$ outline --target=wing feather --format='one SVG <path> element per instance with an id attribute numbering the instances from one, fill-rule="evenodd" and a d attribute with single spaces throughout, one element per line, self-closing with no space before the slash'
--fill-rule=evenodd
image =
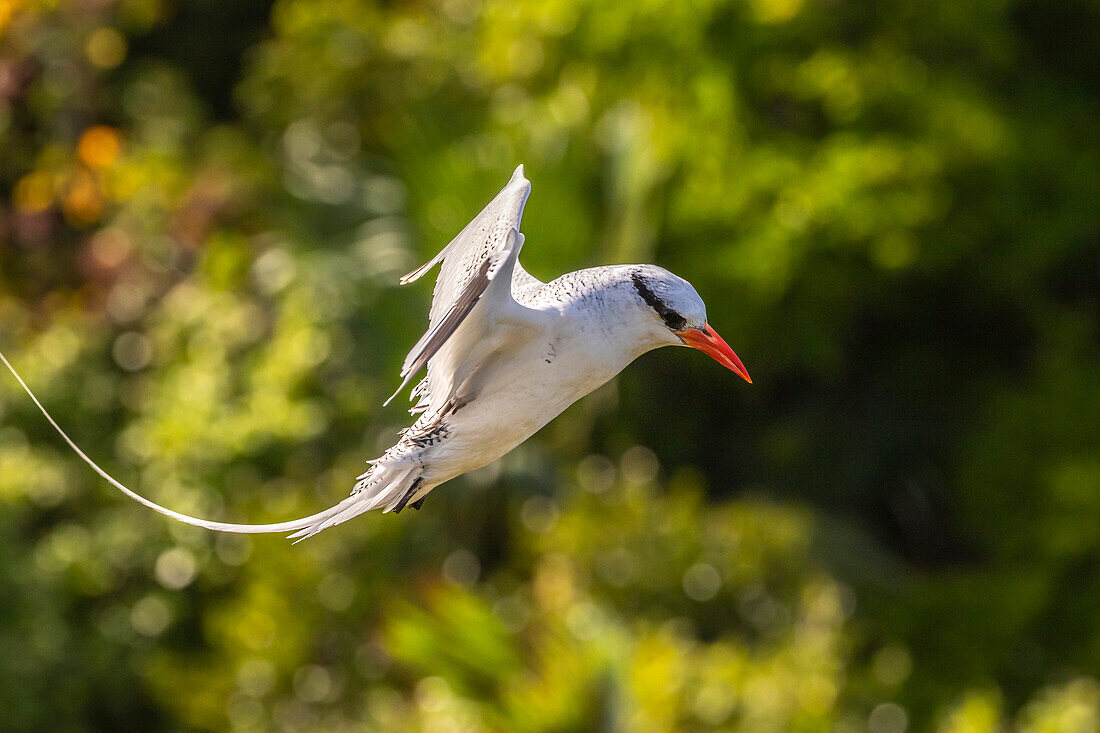
<path id="1" fill-rule="evenodd" d="M 492 278 L 490 274 L 495 263 L 499 266 L 499 258 L 484 258 L 475 277 L 469 280 L 456 300 L 441 319 L 424 334 L 406 357 L 400 375 L 403 379 L 401 384 L 385 404 L 393 400 L 423 368 L 455 331 L 480 299 Z"/>
<path id="2" fill-rule="evenodd" d="M 403 380 L 401 385 L 385 404 L 389 404 L 448 342 L 489 290 L 490 284 L 500 275 L 510 280 L 524 239 L 519 231 L 523 208 L 531 188 L 520 165 L 502 191 L 432 260 L 401 278 L 402 285 L 415 281 L 437 264 L 442 263 L 433 296 L 428 329 L 409 352 L 399 373 Z M 519 307 L 512 298 L 510 287 L 498 287 L 491 291 L 489 307 L 498 313 Z M 431 388 L 430 366 L 428 392 Z"/>

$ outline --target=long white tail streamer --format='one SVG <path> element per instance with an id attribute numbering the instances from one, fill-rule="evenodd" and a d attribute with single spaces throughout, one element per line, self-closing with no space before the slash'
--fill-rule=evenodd
<path id="1" fill-rule="evenodd" d="M 158 504 L 128 488 L 109 474 L 94 461 L 70 438 L 49 413 L 1 351 L 0 358 L 50 424 L 77 455 L 100 476 L 124 494 L 139 503 L 161 514 L 186 524 L 220 532 L 251 534 L 296 532 L 314 527 L 347 508 L 351 504 L 362 501 L 362 497 L 352 495 L 332 507 L 311 516 L 284 522 L 265 524 L 239 524 L 213 521 L 190 516 L 167 508 Z"/>

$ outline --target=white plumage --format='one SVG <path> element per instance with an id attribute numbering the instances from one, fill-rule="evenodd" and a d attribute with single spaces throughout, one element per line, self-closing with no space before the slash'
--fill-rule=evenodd
<path id="1" fill-rule="evenodd" d="M 505 187 L 435 258 L 400 280 L 412 283 L 440 263 L 427 330 L 407 356 L 402 367 L 399 394 L 426 365 L 428 374 L 412 389 L 416 419 L 396 443 L 359 476 L 351 495 L 331 508 L 305 518 L 273 524 L 233 524 L 200 519 L 169 510 L 133 492 L 102 470 L 64 433 L 4 357 L 0 356 L 45 416 L 78 455 L 116 488 L 148 507 L 180 521 L 214 530 L 243 533 L 289 532 L 302 539 L 370 510 L 399 511 L 410 504 L 417 508 L 434 486 L 492 462 L 525 440 L 571 404 L 607 381 L 642 353 L 664 345 L 688 345 L 700 349 L 751 382 L 735 352 L 706 324 L 705 306 L 690 284 L 665 270 L 651 265 L 608 266 L 572 272 L 544 285 L 524 271 L 517 258 L 525 241 L 519 226 L 530 188 L 521 164 Z"/>

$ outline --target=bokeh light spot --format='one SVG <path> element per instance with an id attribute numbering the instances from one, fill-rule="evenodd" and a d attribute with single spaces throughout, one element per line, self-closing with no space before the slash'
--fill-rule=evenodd
<path id="1" fill-rule="evenodd" d="M 153 594 L 145 597 L 134 604 L 130 617 L 131 624 L 135 631 L 144 636 L 157 636 L 165 630 L 171 621 L 171 611 L 166 601 L 157 595 Z"/>
<path id="2" fill-rule="evenodd" d="M 149 296 L 147 285 L 143 282 L 122 281 L 113 287 L 108 295 L 107 304 L 107 312 L 116 323 L 125 323 L 135 321 L 144 313 L 146 302 Z"/>
<path id="3" fill-rule="evenodd" d="M 566 614 L 566 624 L 573 635 L 581 641 L 587 641 L 595 638 L 599 633 L 602 625 L 600 611 L 595 605 L 587 601 L 582 601 L 573 605 Z"/>
<path id="4" fill-rule="evenodd" d="M 616 468 L 614 462 L 602 455 L 594 454 L 583 459 L 578 466 L 577 473 L 578 480 L 582 488 L 589 492 L 597 494 L 605 492 L 614 486 L 616 475 Z"/>
<path id="5" fill-rule="evenodd" d="M 556 525 L 560 512 L 555 502 L 548 497 L 537 495 L 531 497 L 524 502 L 520 513 L 521 519 L 526 528 L 535 533 L 547 533 Z"/>
<path id="6" fill-rule="evenodd" d="M 443 574 L 450 582 L 460 585 L 469 586 L 475 583 L 480 573 L 480 564 L 478 558 L 470 551 L 466 549 L 458 549 L 448 555 L 443 564 L 442 569 Z"/>
<path id="7" fill-rule="evenodd" d="M 110 167 L 117 159 L 120 152 L 121 144 L 120 135 L 116 129 L 106 126 L 95 126 L 87 129 L 82 135 L 77 145 L 77 154 L 81 162 L 93 169 L 102 169 Z"/>
<path id="8" fill-rule="evenodd" d="M 246 694 L 253 697 L 261 697 L 269 693 L 274 688 L 276 679 L 276 671 L 274 665 L 266 659 L 259 657 L 252 657 L 245 660 L 239 665 L 236 676 L 238 687 Z"/>
<path id="9" fill-rule="evenodd" d="M 15 187 L 13 199 L 17 208 L 26 212 L 40 212 L 49 207 L 53 201 L 54 195 L 53 177 L 45 171 L 34 171 L 20 178 Z"/>
<path id="10" fill-rule="evenodd" d="M 112 356 L 120 367 L 128 371 L 137 371 L 146 367 L 150 363 L 153 353 L 152 344 L 149 338 L 138 332 L 128 332 L 120 335 L 115 341 L 112 348 Z"/>
<path id="11" fill-rule="evenodd" d="M 133 244 L 129 235 L 125 230 L 118 227 L 105 227 L 95 234 L 91 239 L 90 243 L 92 256 L 98 266 L 107 269 L 111 269 L 120 265 L 129 257 L 133 250 Z"/>
<path id="12" fill-rule="evenodd" d="M 648 448 L 639 445 L 627 449 L 623 454 L 620 463 L 623 477 L 628 483 L 643 485 L 651 483 L 656 479 L 659 468 L 659 462 L 655 453 Z"/>
<path id="13" fill-rule="evenodd" d="M 713 566 L 707 563 L 696 563 L 687 569 L 683 576 L 682 583 L 685 593 L 694 600 L 702 602 L 712 599 L 717 593 L 721 585 L 721 576 Z"/>
<path id="14" fill-rule="evenodd" d="M 113 28 L 98 28 L 90 34 L 85 44 L 85 52 L 88 58 L 94 65 L 103 69 L 111 69 L 122 63 L 126 56 L 127 50 L 127 43 L 125 38 L 120 32 Z"/>
<path id="15" fill-rule="evenodd" d="M 899 645 L 890 645 L 880 650 L 875 656 L 873 662 L 873 671 L 876 678 L 883 684 L 889 686 L 899 685 L 907 679 L 912 669 L 912 662 L 909 652 L 903 647 Z"/>
<path id="16" fill-rule="evenodd" d="M 304 702 L 315 703 L 324 701 L 333 693 L 334 687 L 332 675 L 327 668 L 317 665 L 308 665 L 298 669 L 294 676 L 293 685 L 296 696 Z"/>
<path id="17" fill-rule="evenodd" d="M 905 733 L 908 727 L 908 717 L 904 709 L 896 703 L 888 702 L 877 705 L 868 716 L 867 727 L 869 733 Z"/>
<path id="18" fill-rule="evenodd" d="M 730 686 L 714 682 L 702 685 L 695 696 L 694 706 L 697 717 L 707 725 L 716 726 L 725 721 L 732 713 L 736 706 L 736 698 L 733 690 Z"/>
<path id="19" fill-rule="evenodd" d="M 187 549 L 180 547 L 176 547 L 161 553 L 155 564 L 155 576 L 158 582 L 166 588 L 173 590 L 179 590 L 190 584 L 195 578 L 197 571 L 197 564 L 194 555 Z"/>

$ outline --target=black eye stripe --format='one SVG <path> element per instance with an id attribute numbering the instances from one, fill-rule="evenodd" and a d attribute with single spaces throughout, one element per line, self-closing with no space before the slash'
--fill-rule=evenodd
<path id="1" fill-rule="evenodd" d="M 686 320 L 660 300 L 648 286 L 640 272 L 634 272 L 632 276 L 632 281 L 640 296 L 647 304 L 651 306 L 664 321 L 667 327 L 674 331 L 683 331 L 687 325 Z"/>

